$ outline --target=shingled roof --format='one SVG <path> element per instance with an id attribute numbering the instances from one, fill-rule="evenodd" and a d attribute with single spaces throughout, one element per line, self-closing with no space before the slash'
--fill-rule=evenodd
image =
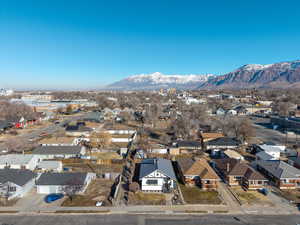
<path id="1" fill-rule="evenodd" d="M 139 179 L 141 179 L 144 177 L 157 170 L 170 178 L 176 180 L 176 178 L 173 167 L 171 161 L 166 159 L 161 158 L 155 159 L 157 158 L 153 158 L 151 159 L 144 159 L 141 163 L 139 175 Z"/>
<path id="2" fill-rule="evenodd" d="M 266 170 L 271 174 L 277 178 L 279 179 L 286 178 L 300 178 L 300 170 L 284 162 L 279 160 L 265 161 L 259 160 L 261 161 L 257 161 L 257 165 L 260 167 L 264 168 Z"/>
<path id="3" fill-rule="evenodd" d="M 244 162 L 241 162 L 238 160 L 230 158 L 226 159 L 218 159 L 214 160 L 214 162 L 217 168 L 222 171 L 225 175 L 230 176 L 238 176 L 247 178 L 249 180 L 266 180 L 263 175 L 262 175 L 257 171 L 251 167 L 251 166 Z"/>
<path id="4" fill-rule="evenodd" d="M 48 172 L 50 173 L 43 173 L 37 181 L 36 184 L 39 185 L 68 185 L 66 184 L 75 185 L 84 185 L 87 174 L 88 173 L 52 173 Z"/>
<path id="5" fill-rule="evenodd" d="M 36 174 L 33 172 L 29 170 L 21 169 L 10 169 L 6 168 L 4 169 L 0 169 L 0 183 L 3 184 L 7 182 L 11 182 L 20 186 L 22 186 L 24 185 L 34 178 L 35 178 Z"/>
<path id="6" fill-rule="evenodd" d="M 80 146 L 40 146 L 33 150 L 32 154 L 37 155 L 55 155 L 74 154 L 79 155 L 81 152 L 82 147 Z"/>
<path id="7" fill-rule="evenodd" d="M 183 175 L 188 176 L 190 175 L 199 176 L 202 178 L 200 179 L 219 179 L 218 175 L 215 172 L 207 162 L 205 159 L 194 160 L 189 158 L 182 158 L 177 160 L 178 164 L 180 167 L 182 171 Z"/>

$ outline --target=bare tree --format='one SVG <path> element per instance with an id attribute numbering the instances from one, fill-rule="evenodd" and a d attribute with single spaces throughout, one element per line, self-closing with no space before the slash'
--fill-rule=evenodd
<path id="1" fill-rule="evenodd" d="M 111 144 L 112 136 L 107 132 L 93 132 L 90 137 L 90 141 L 91 147 L 96 148 L 103 148 L 107 147 Z"/>

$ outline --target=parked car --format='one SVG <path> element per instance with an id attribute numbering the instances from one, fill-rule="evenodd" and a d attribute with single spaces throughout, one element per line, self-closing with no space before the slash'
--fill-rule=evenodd
<path id="1" fill-rule="evenodd" d="M 259 192 L 265 195 L 268 195 L 269 192 L 267 188 L 263 188 L 259 190 Z"/>
<path id="2" fill-rule="evenodd" d="M 46 196 L 44 200 L 45 200 L 46 203 L 50 203 L 60 199 L 63 198 L 64 195 L 62 194 L 50 194 Z"/>
<path id="3" fill-rule="evenodd" d="M 95 205 L 98 207 L 104 206 L 104 202 L 102 201 L 97 201 Z"/>

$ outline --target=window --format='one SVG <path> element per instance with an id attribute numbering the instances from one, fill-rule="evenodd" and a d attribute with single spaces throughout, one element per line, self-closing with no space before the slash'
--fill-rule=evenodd
<path id="1" fill-rule="evenodd" d="M 262 181 L 258 181 L 258 184 L 262 184 Z"/>
<path id="2" fill-rule="evenodd" d="M 16 191 L 16 187 L 14 186 L 9 186 L 8 189 L 9 192 L 15 192 Z"/>
<path id="3" fill-rule="evenodd" d="M 157 185 L 158 183 L 158 181 L 156 180 L 148 180 L 147 179 L 146 184 L 151 185 Z"/>

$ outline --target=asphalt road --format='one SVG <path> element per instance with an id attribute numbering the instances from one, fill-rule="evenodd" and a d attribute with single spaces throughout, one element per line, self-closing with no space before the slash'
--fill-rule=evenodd
<path id="1" fill-rule="evenodd" d="M 184 215 L 180 216 L 176 215 L 121 215 L 91 215 L 93 214 L 85 215 L 69 215 L 0 215 L 0 225 L 41 225 L 81 225 L 85 224 L 94 225 L 103 225 L 153 225 L 296 225 L 300 223 L 300 217 L 291 215 L 287 216 L 262 216 L 252 215 L 242 216 L 220 215 L 190 216 Z"/>
<path id="2" fill-rule="evenodd" d="M 81 119 L 84 116 L 82 115 L 79 116 L 77 115 L 73 116 L 72 116 L 65 119 L 59 124 L 53 124 L 43 128 L 37 129 L 31 132 L 16 136 L 15 138 L 20 138 L 28 140 L 33 139 L 39 138 L 39 135 L 43 133 L 52 134 L 53 134 L 59 130 L 65 128 L 61 128 L 64 123 L 68 123 L 68 122 Z M 4 150 L 5 149 L 5 145 L 4 144 L 0 144 L 0 150 Z"/>
<path id="3" fill-rule="evenodd" d="M 275 130 L 272 129 L 270 124 L 269 123 L 269 119 L 262 119 L 260 118 L 252 117 L 253 125 L 256 131 L 256 136 L 260 141 L 267 142 L 271 142 L 275 144 L 279 144 L 281 145 L 286 143 L 286 141 L 290 144 L 294 144 L 297 142 L 296 141 L 295 137 L 287 136 L 283 133 L 279 131 Z"/>

